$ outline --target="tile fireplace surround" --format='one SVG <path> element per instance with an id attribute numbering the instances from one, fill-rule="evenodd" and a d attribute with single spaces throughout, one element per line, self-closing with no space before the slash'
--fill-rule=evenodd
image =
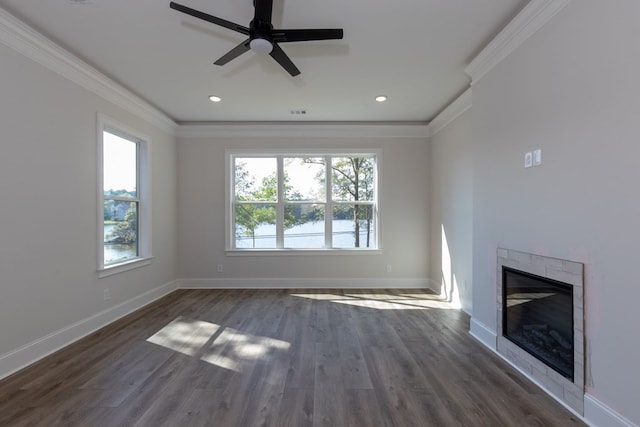
<path id="1" fill-rule="evenodd" d="M 585 375 L 583 295 L 583 264 L 574 262 L 506 249 L 499 248 L 497 255 L 497 352 L 507 359 L 510 363 L 525 373 L 542 386 L 551 394 L 580 415 L 584 415 L 584 393 Z M 502 271 L 503 266 L 511 268 L 569 284 L 573 287 L 574 351 L 574 378 L 573 382 L 560 374 L 504 337 L 503 333 L 502 298 L 503 294 Z"/>

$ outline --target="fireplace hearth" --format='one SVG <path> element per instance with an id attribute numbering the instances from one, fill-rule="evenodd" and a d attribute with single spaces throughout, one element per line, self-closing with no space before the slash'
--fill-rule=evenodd
<path id="1" fill-rule="evenodd" d="M 584 265 L 580 263 L 507 249 L 499 248 L 497 252 L 496 302 L 497 316 L 496 350 L 508 361 L 544 388 L 549 393 L 581 415 L 584 410 L 585 370 L 585 350 L 583 301 L 584 289 Z"/>

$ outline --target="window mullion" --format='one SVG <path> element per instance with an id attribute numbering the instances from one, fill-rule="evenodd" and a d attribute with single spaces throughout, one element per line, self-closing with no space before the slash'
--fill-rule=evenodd
<path id="1" fill-rule="evenodd" d="M 285 201 L 284 192 L 285 187 L 284 180 L 284 161 L 282 156 L 277 156 L 277 194 L 276 217 L 276 247 L 280 249 L 284 247 L 284 199 Z"/>
<path id="2" fill-rule="evenodd" d="M 140 202 L 140 198 L 136 197 L 119 196 L 103 195 L 103 199 L 106 200 L 110 200 L 126 202 Z"/>
<path id="3" fill-rule="evenodd" d="M 331 189 L 331 157 L 326 155 L 325 160 L 325 248 L 333 248 L 332 237 L 332 227 L 333 207 Z"/>

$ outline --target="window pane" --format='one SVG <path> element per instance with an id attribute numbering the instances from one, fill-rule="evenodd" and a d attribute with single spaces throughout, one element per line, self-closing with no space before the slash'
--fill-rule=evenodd
<path id="1" fill-rule="evenodd" d="M 325 228 L 324 215 L 325 209 L 324 205 L 308 204 L 293 204 L 285 206 L 284 248 L 323 248 L 325 245 Z"/>
<path id="2" fill-rule="evenodd" d="M 105 265 L 113 264 L 137 257 L 138 253 L 138 202 L 128 202 L 109 200 L 104 200 L 104 261 Z"/>
<path id="3" fill-rule="evenodd" d="M 276 248 L 276 228 L 275 224 L 276 218 L 276 209 L 275 205 L 267 204 L 239 204 L 235 206 L 235 248 Z"/>
<path id="4" fill-rule="evenodd" d="M 376 227 L 373 214 L 373 206 L 368 205 L 350 204 L 342 204 L 333 207 L 332 228 L 332 247 L 337 248 L 374 248 L 377 244 L 375 239 L 376 235 Z"/>
<path id="5" fill-rule="evenodd" d="M 325 201 L 325 183 L 326 179 L 325 172 L 325 162 L 324 158 L 284 158 L 284 165 L 285 189 L 285 199 L 291 201 Z"/>
<path id="6" fill-rule="evenodd" d="M 106 131 L 103 131 L 103 187 L 104 195 L 112 195 L 137 197 L 137 143 L 123 138 Z"/>
<path id="7" fill-rule="evenodd" d="M 332 198 L 336 201 L 373 201 L 375 196 L 374 192 L 375 178 L 375 157 L 334 157 L 332 160 Z"/>
<path id="8" fill-rule="evenodd" d="M 235 199 L 238 201 L 277 201 L 277 163 L 276 158 L 238 158 L 235 158 L 234 168 L 235 174 Z"/>

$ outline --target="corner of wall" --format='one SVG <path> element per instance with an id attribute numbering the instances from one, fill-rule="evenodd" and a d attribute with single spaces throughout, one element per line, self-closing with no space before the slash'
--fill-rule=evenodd
<path id="1" fill-rule="evenodd" d="M 465 69 L 466 74 L 472 78 L 472 85 L 479 80 L 541 28 L 571 1 L 569 0 L 531 0 L 523 9 L 471 62 Z"/>
<path id="2" fill-rule="evenodd" d="M 480 322 L 476 319 L 472 317 L 470 325 L 470 334 L 480 342 L 491 350 L 495 352 L 497 347 L 497 337 L 496 333 Z"/>

